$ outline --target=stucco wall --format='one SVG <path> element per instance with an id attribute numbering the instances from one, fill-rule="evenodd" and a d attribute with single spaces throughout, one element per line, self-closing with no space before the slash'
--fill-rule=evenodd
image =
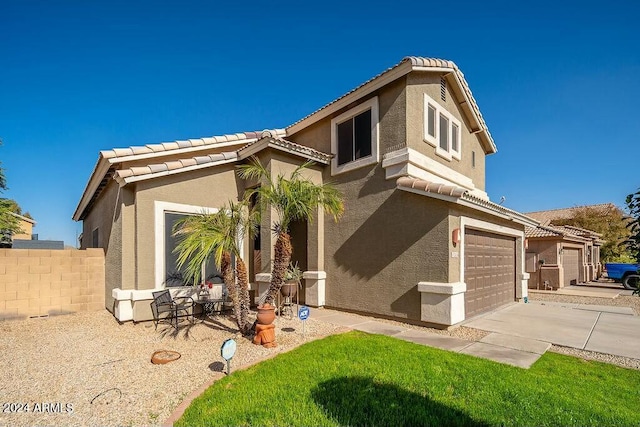
<path id="1" fill-rule="evenodd" d="M 422 196 L 395 190 L 395 183 L 384 179 L 384 170 L 378 165 L 357 170 L 337 177 L 337 186 L 345 195 L 345 214 L 338 223 L 325 218 L 325 268 L 327 273 L 326 292 L 326 305 L 334 307 L 420 321 L 420 295 L 416 288 L 419 281 L 448 282 L 448 209 L 445 203 L 437 200 L 427 200 Z"/>
<path id="2" fill-rule="evenodd" d="M 104 310 L 105 266 L 103 249 L 73 250 L 46 250 L 0 249 L 0 320 L 6 319 L 65 314 L 77 312 Z"/>
<path id="3" fill-rule="evenodd" d="M 380 156 L 388 152 L 405 146 L 406 138 L 405 129 L 406 125 L 405 118 L 406 98 L 405 91 L 405 77 L 371 94 L 365 98 L 338 111 L 331 116 L 307 128 L 288 137 L 292 141 L 326 153 L 331 153 L 331 119 L 375 96 L 378 96 L 380 149 Z"/>
<path id="4" fill-rule="evenodd" d="M 20 232 L 12 234 L 13 239 L 31 240 L 33 232 L 33 223 L 23 219 L 19 217 L 19 222 Z"/>
<path id="5" fill-rule="evenodd" d="M 529 284 L 529 288 L 534 289 L 544 289 L 543 283 L 547 281 L 549 287 L 557 288 L 562 286 L 561 273 L 561 266 L 558 265 L 558 258 L 559 240 L 551 239 L 530 239 L 528 241 L 528 248 L 525 252 L 537 255 L 537 260 L 544 260 L 544 265 L 537 264 L 534 269 L 528 269 L 530 274 Z"/>
<path id="6" fill-rule="evenodd" d="M 99 237 L 99 247 L 104 250 L 105 273 L 104 300 L 106 309 L 113 311 L 112 289 L 122 286 L 122 267 L 123 263 L 121 242 L 122 238 L 120 197 L 118 184 L 114 181 L 110 181 L 96 201 L 88 215 L 83 221 L 83 236 L 80 248 L 84 249 L 92 247 L 92 232 L 97 226 Z"/>
<path id="7" fill-rule="evenodd" d="M 407 143 L 409 147 L 472 179 L 475 187 L 481 190 L 485 190 L 485 156 L 484 151 L 477 137 L 471 133 L 468 124 L 459 108 L 452 92 L 447 88 L 446 102 L 441 100 L 440 93 L 440 75 L 433 73 L 411 73 L 407 77 L 406 99 Z M 461 159 L 447 160 L 435 154 L 435 148 L 424 140 L 424 97 L 425 93 L 442 106 L 457 119 L 459 120 L 462 126 L 461 133 Z M 475 152 L 475 169 L 472 165 L 472 152 Z"/>

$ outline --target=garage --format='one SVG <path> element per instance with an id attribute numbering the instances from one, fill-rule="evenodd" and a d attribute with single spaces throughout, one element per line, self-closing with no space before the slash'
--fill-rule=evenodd
<path id="1" fill-rule="evenodd" d="M 465 318 L 469 318 L 494 309 L 508 303 L 515 301 L 515 279 L 516 273 L 515 238 L 478 230 L 466 228 L 465 232 L 464 245 L 464 278 L 467 288 L 465 295 Z"/>
<path id="2" fill-rule="evenodd" d="M 565 286 L 574 285 L 578 283 L 579 279 L 579 249 L 563 248 L 562 261 L 564 276 L 563 285 Z"/>

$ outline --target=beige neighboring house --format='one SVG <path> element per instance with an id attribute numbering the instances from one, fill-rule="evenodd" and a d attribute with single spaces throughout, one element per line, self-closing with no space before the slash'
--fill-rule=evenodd
<path id="1" fill-rule="evenodd" d="M 574 284 L 593 281 L 600 277 L 602 269 L 600 261 L 600 248 L 603 244 L 602 235 L 591 230 L 565 225 L 557 225 L 553 223 L 573 218 L 576 207 L 526 213 L 541 223 L 538 227 L 527 227 L 526 271 L 530 274 L 529 287 L 539 289 L 551 288 L 555 289 Z M 585 207 L 604 210 L 617 209 L 613 204 L 599 204 Z"/>
<path id="2" fill-rule="evenodd" d="M 36 224 L 36 221 L 30 218 L 17 214 L 13 213 L 14 216 L 18 218 L 19 222 L 20 232 L 15 233 L 11 236 L 13 240 L 19 239 L 20 240 L 31 240 L 33 233 L 33 228 Z"/>
<path id="3" fill-rule="evenodd" d="M 307 175 L 318 183 L 331 182 L 344 194 L 346 212 L 337 224 L 320 212 L 312 222 L 292 225 L 294 259 L 304 271 L 303 303 L 446 327 L 526 297 L 528 275 L 525 270 L 525 226 L 537 226 L 536 220 L 490 201 L 485 191 L 485 157 L 498 151 L 462 71 L 451 61 L 418 57 L 409 57 L 285 129 L 249 132 L 102 151 L 72 218 L 83 223 L 82 248 L 102 247 L 106 254 L 106 307 L 121 321 L 151 319 L 150 304 L 153 291 L 169 287 L 176 293 L 194 293 L 176 268 L 175 243 L 170 228 L 183 216 L 206 211 L 214 212 L 227 201 L 240 199 L 246 189 L 258 184 L 237 178 L 236 167 L 256 155 L 272 174 L 286 173 L 307 160 L 315 161 Z M 263 295 L 270 279 L 272 239 L 270 215 L 264 216 L 259 238 L 243 242 L 244 258 L 250 267 L 251 287 Z M 208 278 L 217 273 L 212 265 L 205 265 Z"/>

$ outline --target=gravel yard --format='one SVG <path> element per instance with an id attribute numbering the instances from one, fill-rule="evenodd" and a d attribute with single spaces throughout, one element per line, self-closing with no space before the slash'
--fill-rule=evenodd
<path id="1" fill-rule="evenodd" d="M 4 375 L 0 386 L 0 402 L 3 406 L 0 415 L 0 426 L 52 425 L 160 425 L 186 396 L 203 385 L 222 375 L 220 371 L 226 369 L 220 354 L 220 346 L 225 339 L 235 338 L 238 344 L 236 355 L 232 361 L 232 369 L 251 364 L 297 346 L 304 342 L 342 331 L 339 327 L 309 319 L 305 327 L 305 339 L 302 335 L 301 322 L 295 319 L 277 319 L 277 349 L 268 349 L 255 345 L 237 334 L 229 318 L 217 317 L 207 322 L 181 328 L 177 336 L 170 326 L 161 324 L 156 331 L 152 322 L 119 324 L 109 312 L 82 313 L 39 319 L 0 322 L 0 367 Z M 154 365 L 150 361 L 153 352 L 161 349 L 178 351 L 182 356 L 179 360 L 163 365 Z M 29 404 L 29 412 L 15 412 L 25 404 Z"/>
<path id="2" fill-rule="evenodd" d="M 295 347 L 307 341 L 344 331 L 344 328 L 309 318 L 304 339 L 300 320 L 280 318 L 276 323 L 278 347 L 270 350 L 254 344 L 238 335 L 233 322 L 228 317 L 216 317 L 192 325 L 182 324 L 178 334 L 168 325 L 160 325 L 156 331 L 152 322 L 119 324 L 110 313 L 104 312 L 82 313 L 39 319 L 1 322 L 0 363 L 4 377 L 0 386 L 0 425 L 13 426 L 42 425 L 161 425 L 184 398 L 195 390 L 221 376 L 226 368 L 220 355 L 220 346 L 227 338 L 235 338 L 239 348 L 232 362 L 232 369 L 249 365 Z M 613 299 L 537 293 L 530 292 L 531 300 L 632 307 L 640 315 L 640 297 L 624 296 Z M 552 345 L 551 351 L 597 360 L 640 370 L 640 360 L 614 356 Z M 462 326 L 445 331 L 401 324 L 405 327 L 425 329 L 432 332 L 475 341 L 485 336 L 487 332 Z M 158 350 L 174 350 L 182 355 L 179 360 L 163 365 L 153 365 L 150 361 L 152 353 Z"/>

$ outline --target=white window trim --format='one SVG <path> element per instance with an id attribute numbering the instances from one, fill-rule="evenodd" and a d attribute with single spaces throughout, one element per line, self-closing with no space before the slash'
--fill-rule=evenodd
<path id="1" fill-rule="evenodd" d="M 165 263 L 165 242 L 164 238 L 165 222 L 165 212 L 181 214 L 215 213 L 220 210 L 216 208 L 206 207 L 159 201 L 155 201 L 154 206 L 154 222 L 155 244 L 155 289 L 164 289 Z M 172 289 L 179 289 L 182 287 L 172 287 Z"/>
<path id="2" fill-rule="evenodd" d="M 331 164 L 331 175 L 339 174 L 366 166 L 379 162 L 379 120 L 378 97 L 374 97 L 369 100 L 339 115 L 331 120 L 331 151 L 334 155 Z M 338 141 L 337 128 L 338 124 L 342 123 L 368 110 L 371 110 L 372 136 L 371 134 L 372 148 L 372 153 L 371 155 L 339 166 L 337 157 L 338 149 Z"/>
<path id="3" fill-rule="evenodd" d="M 424 96 L 423 123 L 423 140 L 434 147 L 437 155 L 449 161 L 453 159 L 461 160 L 461 148 L 462 144 L 461 135 L 461 122 L 442 106 L 425 93 Z M 447 150 L 441 149 L 439 138 L 441 130 L 440 127 L 440 115 L 444 116 L 449 121 L 449 126 L 446 130 L 448 138 L 448 146 Z M 428 131 L 428 108 L 430 104 L 435 110 L 435 136 L 431 136 Z M 453 129 L 453 125 L 456 125 L 458 129 L 458 150 L 454 151 L 452 147 Z"/>

